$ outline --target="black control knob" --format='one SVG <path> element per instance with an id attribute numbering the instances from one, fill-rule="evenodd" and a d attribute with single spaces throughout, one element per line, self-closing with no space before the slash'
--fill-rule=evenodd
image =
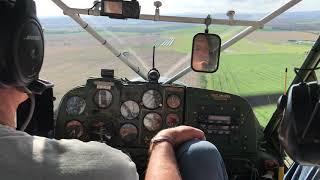
<path id="1" fill-rule="evenodd" d="M 156 69 L 155 68 L 151 69 L 148 73 L 148 80 L 151 82 L 158 82 L 158 81 L 160 78 L 160 72 Z"/>

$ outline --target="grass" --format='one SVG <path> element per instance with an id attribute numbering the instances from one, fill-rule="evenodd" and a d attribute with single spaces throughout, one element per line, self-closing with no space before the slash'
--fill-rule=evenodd
<path id="1" fill-rule="evenodd" d="M 167 37 L 175 37 L 175 41 L 173 45 L 167 49 L 173 49 L 177 51 L 177 52 L 186 53 L 190 53 L 192 48 L 192 44 L 193 36 L 200 32 L 204 32 L 205 27 L 203 26 L 194 26 L 196 27 L 183 29 L 178 30 L 168 31 L 162 34 L 162 36 Z M 229 33 L 233 33 L 235 30 L 239 30 L 237 28 L 233 29 L 230 31 L 226 30 L 229 28 L 225 26 L 213 26 L 209 28 L 209 32 L 212 33 L 222 34 L 227 31 L 228 33 L 223 36 L 222 35 L 222 39 L 230 35 Z"/>
<path id="2" fill-rule="evenodd" d="M 221 58 L 219 70 L 216 74 L 210 74 L 206 75 L 207 81 L 207 88 L 212 89 L 219 89 L 220 91 L 224 91 L 240 95 L 247 95 L 269 93 L 283 91 L 283 87 L 285 67 L 289 69 L 288 76 L 288 82 L 292 81 L 294 76 L 293 67 L 299 67 L 302 63 L 304 55 L 298 54 L 276 54 L 243 54 L 233 55 L 223 54 Z"/>
<path id="3" fill-rule="evenodd" d="M 260 125 L 262 125 L 264 127 L 267 125 L 269 121 L 272 116 L 272 115 L 276 109 L 276 106 L 274 105 L 267 105 L 269 106 L 265 106 L 254 108 L 254 112 L 256 116 L 259 121 Z"/>

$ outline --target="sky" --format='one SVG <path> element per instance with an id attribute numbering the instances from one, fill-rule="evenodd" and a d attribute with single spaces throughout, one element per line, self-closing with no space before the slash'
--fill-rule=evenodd
<path id="1" fill-rule="evenodd" d="M 168 15 L 186 13 L 200 13 L 198 12 L 209 14 L 220 13 L 224 13 L 231 9 L 236 11 L 238 13 L 267 13 L 282 5 L 290 0 L 161 0 L 163 5 L 160 9 L 160 14 L 164 15 Z M 51 0 L 35 0 L 37 6 L 38 16 L 42 17 L 53 16 L 63 16 L 62 10 L 57 7 Z M 304 0 L 289 11 L 309 11 L 320 10 L 320 6 L 319 0 Z M 93 4 L 93 0 L 61 0 L 69 6 L 75 8 L 90 8 Z M 146 14 L 154 14 L 154 9 L 153 0 L 139 0 L 141 8 L 141 13 Z"/>

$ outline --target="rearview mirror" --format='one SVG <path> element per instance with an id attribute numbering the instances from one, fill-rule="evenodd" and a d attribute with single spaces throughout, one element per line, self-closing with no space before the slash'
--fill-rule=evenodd
<path id="1" fill-rule="evenodd" d="M 102 0 L 101 3 L 101 10 L 100 15 L 103 16 L 108 16 L 111 18 L 123 19 L 130 18 L 139 19 L 140 13 L 140 6 L 138 1 L 134 0 L 130 1 L 118 0 Z"/>
<path id="2" fill-rule="evenodd" d="M 193 70 L 197 72 L 201 72 L 212 73 L 217 71 L 218 69 L 220 56 L 221 42 L 221 38 L 217 35 L 215 34 L 199 33 L 194 36 L 193 41 L 192 51 L 191 66 Z"/>

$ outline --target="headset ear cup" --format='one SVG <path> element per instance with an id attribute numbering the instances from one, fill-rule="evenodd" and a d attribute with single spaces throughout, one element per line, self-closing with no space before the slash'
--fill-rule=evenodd
<path id="1" fill-rule="evenodd" d="M 13 46 L 13 51 L 14 57 L 13 55 L 15 70 L 16 68 L 15 78 L 18 86 L 26 86 L 32 82 L 32 81 L 37 80 L 42 66 L 44 54 L 44 41 L 42 31 L 40 24 L 36 19 L 30 18 L 25 21 L 17 30 Z"/>
<path id="2" fill-rule="evenodd" d="M 1 42 L 0 43 L 0 53 L 1 57 L 0 68 L 0 86 L 13 86 L 17 87 L 21 86 L 26 87 L 33 81 L 37 80 L 42 66 L 44 54 L 44 41 L 42 28 L 36 16 L 36 11 L 35 2 L 32 0 L 20 0 L 15 3 L 14 9 L 6 9 L 1 12 L 1 22 L 5 24 L 4 28 L 0 29 Z"/>

